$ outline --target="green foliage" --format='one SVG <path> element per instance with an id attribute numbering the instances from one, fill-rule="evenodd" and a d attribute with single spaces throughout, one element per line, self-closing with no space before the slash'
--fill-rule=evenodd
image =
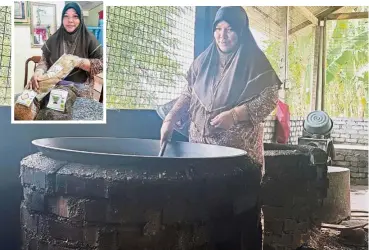
<path id="1" fill-rule="evenodd" d="M 282 45 L 282 41 L 278 40 L 268 40 L 263 43 L 266 45 L 266 49 L 264 51 L 265 54 L 272 66 L 279 76 L 280 78 L 281 76 L 279 67 L 280 55 L 280 49 L 283 44 Z"/>
<path id="2" fill-rule="evenodd" d="M 368 98 L 368 67 L 369 63 L 368 56 L 368 37 L 367 20 L 341 20 L 328 22 L 328 33 L 333 35 L 329 37 L 327 45 L 327 60 L 326 83 L 326 109 L 328 113 L 334 116 L 359 117 L 363 115 L 362 110 L 363 106 L 368 106 L 364 103 Z M 363 116 L 368 117 L 367 107 Z"/>
<path id="3" fill-rule="evenodd" d="M 368 55 L 368 35 L 367 20 L 348 20 L 332 21 L 328 22 L 327 33 L 326 75 L 325 98 L 325 110 L 333 117 L 337 116 L 354 117 L 363 116 L 360 112 L 360 107 L 366 106 L 364 117 L 368 117 L 368 112 L 367 103 L 363 103 L 369 100 L 368 91 L 368 68 L 369 64 Z M 290 106 L 290 110 L 293 116 L 306 116 L 309 111 L 310 105 L 311 85 L 313 81 L 314 35 L 314 28 L 308 27 L 294 35 L 289 37 L 288 60 L 288 79 L 290 83 L 290 88 L 286 92 L 286 101 Z M 275 41 L 267 41 L 267 46 L 264 51 L 274 68 L 277 69 L 278 61 L 281 57 L 280 54 L 281 42 Z"/>
<path id="4" fill-rule="evenodd" d="M 309 109 L 310 95 L 309 89 L 312 78 L 314 45 L 313 32 L 313 28 L 305 28 L 302 33 L 301 31 L 296 35 L 289 37 L 288 56 L 288 78 L 291 88 L 286 90 L 286 100 L 290 107 L 290 111 L 293 116 L 305 116 Z M 281 59 L 281 49 L 283 45 L 282 41 L 271 40 L 264 42 L 267 46 L 264 52 L 274 68 L 280 75 L 279 62 Z"/>
<path id="5" fill-rule="evenodd" d="M 288 79 L 290 82 L 290 88 L 286 92 L 286 100 L 289 105 L 290 103 L 290 110 L 293 116 L 304 117 L 309 112 L 310 106 L 310 86 L 312 79 L 314 48 L 314 30 L 310 27 L 303 29 L 304 32 L 300 32 L 295 36 L 290 36 L 288 55 Z"/>

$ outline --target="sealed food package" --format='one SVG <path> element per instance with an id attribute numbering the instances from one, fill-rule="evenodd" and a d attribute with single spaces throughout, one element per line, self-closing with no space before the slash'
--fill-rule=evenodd
<path id="1" fill-rule="evenodd" d="M 50 92 L 52 88 L 54 88 L 57 83 L 69 75 L 76 66 L 81 62 L 81 58 L 77 56 L 68 54 L 64 54 L 51 66 L 45 74 L 39 77 L 40 92 L 37 96 L 36 98 L 40 101 L 41 100 Z"/>
<path id="2" fill-rule="evenodd" d="M 59 89 L 53 89 L 52 91 L 51 89 L 49 100 L 47 107 L 47 108 L 58 111 L 64 112 L 65 108 L 65 105 L 67 100 L 68 92 L 67 90 Z"/>
<path id="3" fill-rule="evenodd" d="M 24 90 L 18 97 L 16 100 L 14 108 L 14 119 L 17 120 L 34 120 L 38 113 L 40 109 L 40 104 L 36 98 L 35 100 L 35 98 L 37 94 L 35 91 L 31 90 Z"/>
<path id="4" fill-rule="evenodd" d="M 57 85 L 43 100 L 43 102 L 47 103 L 46 106 L 39 111 L 35 119 L 36 120 L 72 120 L 73 106 L 76 100 L 77 96 L 77 89 L 72 85 L 62 86 L 64 85 Z"/>
<path id="5" fill-rule="evenodd" d="M 20 104 L 24 106 L 29 107 L 33 101 L 37 94 L 35 91 L 26 89 L 19 95 L 16 101 L 16 104 Z"/>

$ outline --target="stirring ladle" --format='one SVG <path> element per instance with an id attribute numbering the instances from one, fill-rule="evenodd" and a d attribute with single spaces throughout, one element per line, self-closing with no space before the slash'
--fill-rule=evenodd
<path id="1" fill-rule="evenodd" d="M 160 148 L 159 155 L 157 156 L 162 157 L 163 156 L 168 142 L 166 141 L 168 140 L 164 140 L 163 143 Z"/>

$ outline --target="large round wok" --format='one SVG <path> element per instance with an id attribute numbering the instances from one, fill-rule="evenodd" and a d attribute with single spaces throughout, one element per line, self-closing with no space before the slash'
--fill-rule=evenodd
<path id="1" fill-rule="evenodd" d="M 62 137 L 58 138 L 47 138 L 31 141 L 44 155 L 54 159 L 71 162 L 99 165 L 120 165 L 133 164 L 137 165 L 176 164 L 208 164 L 210 161 L 219 164 L 234 164 L 245 159 L 246 152 L 242 150 L 228 147 L 212 145 L 184 142 L 169 142 L 164 153 L 163 157 L 157 157 L 160 150 L 160 144 L 159 140 L 128 138 L 90 137 Z"/>

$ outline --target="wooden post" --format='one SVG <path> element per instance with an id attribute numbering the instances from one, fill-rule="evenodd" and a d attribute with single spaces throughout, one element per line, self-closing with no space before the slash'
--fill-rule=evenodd
<path id="1" fill-rule="evenodd" d="M 284 69 L 284 78 L 285 78 L 283 87 L 286 88 L 286 83 L 288 80 L 288 57 L 289 39 L 288 31 L 289 29 L 289 6 L 287 6 L 286 9 L 286 15 L 285 32 L 284 31 L 285 39 L 285 43 L 284 52 L 285 56 Z M 287 88 L 289 87 L 291 86 L 287 86 Z"/>
<path id="2" fill-rule="evenodd" d="M 324 101 L 325 97 L 325 93 L 326 75 L 326 61 L 327 55 L 326 57 L 327 45 L 327 40 L 326 35 L 327 29 L 326 25 L 327 23 L 327 19 L 324 19 L 323 33 L 322 54 L 322 79 L 321 98 L 321 110 L 323 110 L 324 112 L 325 107 L 325 103 Z"/>
<path id="3" fill-rule="evenodd" d="M 321 35 L 322 37 L 321 31 L 321 27 L 316 25 L 315 30 L 315 41 L 314 52 L 313 73 L 313 79 L 311 89 L 310 110 L 311 111 L 317 110 L 319 98 L 318 97 L 319 90 L 320 74 L 320 70 L 321 42 Z"/>
<path id="4" fill-rule="evenodd" d="M 319 24 L 318 28 L 319 30 L 319 34 L 318 49 L 318 56 L 317 67 L 316 84 L 315 103 L 315 109 L 313 110 L 319 110 L 320 108 L 320 100 L 321 82 L 321 70 L 322 52 L 322 28 Z"/>
<path id="5" fill-rule="evenodd" d="M 282 59 L 279 63 L 281 80 L 283 83 L 279 91 L 279 98 L 280 100 L 285 101 L 286 97 L 286 82 L 288 78 L 288 37 L 289 15 L 289 6 L 286 6 L 280 14 L 283 20 L 281 23 L 281 29 L 280 31 L 282 35 L 283 33 L 282 39 L 283 43 L 280 49 L 280 54 Z"/>

